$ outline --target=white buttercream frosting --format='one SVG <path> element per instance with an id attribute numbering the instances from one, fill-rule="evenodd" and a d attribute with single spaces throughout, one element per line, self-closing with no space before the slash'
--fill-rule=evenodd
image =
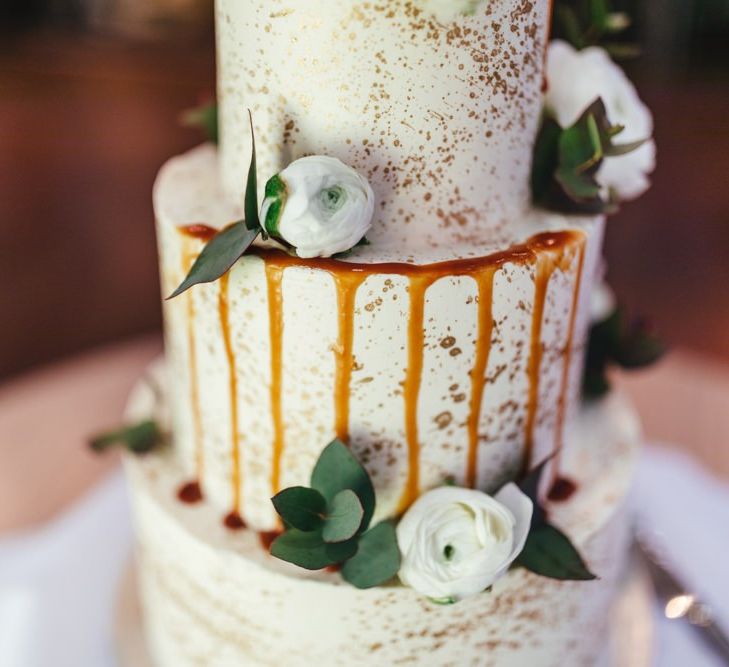
<path id="1" fill-rule="evenodd" d="M 438 0 L 388 0 L 380 3 L 355 0 L 217 0 L 218 89 L 221 133 L 221 171 L 225 189 L 234 201 L 242 201 L 251 148 L 247 109 L 252 110 L 257 142 L 259 183 L 264 183 L 295 159 L 308 155 L 330 155 L 363 173 L 372 186 L 378 202 L 371 239 L 419 247 L 465 239 L 492 239 L 498 237 L 527 209 L 532 145 L 540 113 L 549 0 L 497 0 L 445 2 Z"/>
<path id="2" fill-rule="evenodd" d="M 169 450 L 126 461 L 132 487 L 132 499 L 139 540 L 138 566 L 147 637 L 155 663 L 161 667 L 186 667 L 202 663 L 243 666 L 287 665 L 301 667 L 313 664 L 329 667 L 409 662 L 445 667 L 458 658 L 458 664 L 507 667 L 563 664 L 566 651 L 572 664 L 594 665 L 604 647 L 610 606 L 622 574 L 630 527 L 623 506 L 635 463 L 638 432 L 634 413 L 618 395 L 585 408 L 572 426 L 559 470 L 576 484 L 577 490 L 568 500 L 548 505 L 550 520 L 569 535 L 599 579 L 588 582 L 561 582 L 535 576 L 522 569 L 512 569 L 490 591 L 449 606 L 437 606 L 410 588 L 394 584 L 363 591 L 345 584 L 339 574 L 305 571 L 268 556 L 252 531 L 230 531 L 222 526 L 216 508 L 207 502 L 184 506 L 174 495 L 185 474 Z M 134 392 L 128 417 L 136 419 L 149 414 L 152 392 L 143 388 Z"/>

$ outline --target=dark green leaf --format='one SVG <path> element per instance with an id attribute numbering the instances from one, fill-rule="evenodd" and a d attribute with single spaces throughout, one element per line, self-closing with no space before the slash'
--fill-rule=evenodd
<path id="1" fill-rule="evenodd" d="M 588 569 L 580 555 L 570 541 L 563 533 L 553 526 L 544 523 L 532 527 L 523 550 L 517 559 L 516 563 L 539 575 L 558 580 L 592 580 L 596 578 Z"/>
<path id="2" fill-rule="evenodd" d="M 586 369 L 583 377 L 582 392 L 584 398 L 590 400 L 598 399 L 604 397 L 610 390 L 610 385 L 605 371 L 600 372 L 593 369 Z"/>
<path id="3" fill-rule="evenodd" d="M 243 222 L 237 222 L 227 227 L 212 238 L 202 250 L 184 281 L 180 285 L 167 299 L 172 299 L 196 284 L 212 282 L 218 279 L 230 269 L 233 265 L 248 249 L 259 234 L 260 230 L 249 230 Z"/>
<path id="4" fill-rule="evenodd" d="M 555 9 L 555 18 L 558 23 L 558 30 L 554 33 L 560 35 L 577 49 L 581 49 L 586 46 L 582 35 L 582 31 L 578 17 L 573 9 L 563 4 L 559 4 Z"/>
<path id="5" fill-rule="evenodd" d="M 317 490 L 299 486 L 285 489 L 272 498 L 272 502 L 278 514 L 287 524 L 302 531 L 313 531 L 321 526 L 326 508 L 326 500 Z"/>
<path id="6" fill-rule="evenodd" d="M 605 395 L 610 389 L 608 370 L 611 365 L 616 365 L 626 369 L 642 368 L 655 362 L 665 354 L 666 348 L 660 339 L 639 319 L 628 325 L 621 309 L 615 309 L 608 317 L 592 325 L 589 333 L 583 380 L 583 395 L 588 398 L 599 398 Z"/>
<path id="7" fill-rule="evenodd" d="M 589 10 L 590 16 L 590 23 L 600 34 L 606 30 L 607 30 L 609 13 L 606 0 L 590 0 L 590 6 Z"/>
<path id="8" fill-rule="evenodd" d="M 252 146 L 251 161 L 249 169 L 246 187 L 244 204 L 245 224 L 248 229 L 253 230 L 260 231 L 259 211 L 257 181 L 256 149 L 254 129 L 251 110 L 248 110 L 249 116 Z"/>
<path id="9" fill-rule="evenodd" d="M 559 163 L 561 168 L 579 173 L 584 172 L 597 166 L 603 158 L 603 153 L 599 127 L 596 117 L 591 113 L 586 113 L 574 125 L 564 130 L 559 139 Z"/>
<path id="10" fill-rule="evenodd" d="M 373 514 L 375 505 L 375 495 L 372 483 L 367 472 L 357 460 L 346 445 L 337 439 L 328 445 L 322 452 L 312 473 L 311 480 L 311 486 L 316 489 L 324 496 L 329 504 L 340 491 L 347 489 L 353 490 L 361 502 L 364 512 L 361 529 L 366 530 Z"/>
<path id="11" fill-rule="evenodd" d="M 555 173 L 555 178 L 569 197 L 578 203 L 583 202 L 592 202 L 597 200 L 599 204 L 600 188 L 595 178 L 588 174 L 580 174 L 566 168 L 560 168 Z"/>
<path id="12" fill-rule="evenodd" d="M 392 521 L 383 521 L 375 526 L 359 538 L 359 545 L 356 555 L 345 562 L 342 568 L 342 576 L 346 581 L 360 589 L 370 588 L 382 584 L 394 577 L 400 569 L 401 557 L 397 542 L 395 527 Z"/>
<path id="13" fill-rule="evenodd" d="M 613 157 L 627 154 L 639 148 L 649 140 L 647 139 L 643 139 L 621 144 L 613 144 L 611 141 L 605 148 L 605 156 Z"/>
<path id="14" fill-rule="evenodd" d="M 274 238 L 279 238 L 278 223 L 285 205 L 287 196 L 287 189 L 285 183 L 278 174 L 268 180 L 265 186 L 264 198 L 269 204 L 265 217 L 262 223 L 265 232 Z"/>
<path id="15" fill-rule="evenodd" d="M 355 492 L 349 489 L 345 489 L 334 496 L 327 509 L 327 514 L 322 529 L 322 536 L 325 542 L 330 543 L 344 542 L 352 538 L 359 530 L 362 523 L 364 512 L 362 504 Z M 323 501 L 323 496 L 319 495 Z"/>
<path id="16" fill-rule="evenodd" d="M 641 368 L 652 364 L 659 360 L 666 352 L 666 348 L 662 341 L 652 333 L 642 321 L 638 320 L 632 326 L 624 331 L 614 355 L 614 361 L 623 368 L 628 369 Z"/>
<path id="17" fill-rule="evenodd" d="M 121 428 L 95 437 L 91 440 L 90 445 L 94 451 L 100 452 L 119 444 L 134 454 L 145 454 L 164 442 L 164 438 L 155 421 L 148 420 L 137 424 Z"/>
<path id="18" fill-rule="evenodd" d="M 535 145 L 531 178 L 532 195 L 535 202 L 543 201 L 552 183 L 559 161 L 559 140 L 562 130 L 557 122 L 549 116 L 544 116 Z"/>
<path id="19" fill-rule="evenodd" d="M 181 123 L 185 126 L 201 129 L 208 140 L 218 145 L 219 139 L 218 112 L 217 102 L 213 101 L 185 111 L 181 117 Z"/>
<path id="20" fill-rule="evenodd" d="M 357 550 L 357 540 L 333 544 L 328 544 L 324 542 L 320 531 L 304 532 L 291 528 L 281 535 L 273 542 L 270 553 L 275 557 L 309 570 L 317 570 L 340 563 L 352 557 Z"/>

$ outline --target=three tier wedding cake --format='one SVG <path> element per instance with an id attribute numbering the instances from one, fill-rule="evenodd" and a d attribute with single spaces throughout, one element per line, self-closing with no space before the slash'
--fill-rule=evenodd
<path id="1" fill-rule="evenodd" d="M 219 146 L 208 142 L 163 166 L 154 189 L 163 297 L 166 339 L 165 367 L 157 370 L 165 395 L 155 417 L 169 444 L 127 461 L 139 541 L 138 569 L 149 651 L 158 667 L 197 665 L 595 665 L 603 650 L 609 611 L 625 560 L 628 536 L 625 506 L 639 436 L 634 416 L 620 396 L 581 401 L 586 340 L 597 315 L 590 296 L 600 278 L 604 212 L 644 189 L 653 159 L 650 116 L 621 72 L 598 47 L 577 50 L 564 42 L 549 43 L 550 0 L 217 0 Z M 130 404 L 129 419 L 145 416 L 150 381 Z"/>

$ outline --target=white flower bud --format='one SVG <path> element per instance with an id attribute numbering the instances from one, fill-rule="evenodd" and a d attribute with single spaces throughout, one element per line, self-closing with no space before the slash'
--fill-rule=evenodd
<path id="1" fill-rule="evenodd" d="M 301 258 L 326 257 L 349 250 L 361 241 L 371 226 L 374 210 L 374 194 L 367 180 L 356 171 L 335 158 L 324 156 L 312 156 L 299 159 L 268 181 L 260 217 L 262 226 L 271 237 L 294 249 Z"/>

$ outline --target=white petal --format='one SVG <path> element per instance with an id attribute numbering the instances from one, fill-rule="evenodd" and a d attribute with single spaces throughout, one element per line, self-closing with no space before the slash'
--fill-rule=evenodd
<path id="1" fill-rule="evenodd" d="M 524 547 L 530 529 L 533 512 L 533 501 L 514 483 L 508 483 L 494 497 L 510 510 L 515 520 L 511 558 L 508 565 L 520 554 Z"/>

